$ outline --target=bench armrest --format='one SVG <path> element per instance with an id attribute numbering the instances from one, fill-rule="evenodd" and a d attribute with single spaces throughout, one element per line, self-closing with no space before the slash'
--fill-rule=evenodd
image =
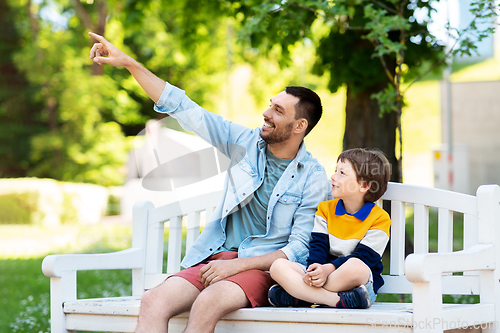
<path id="1" fill-rule="evenodd" d="M 479 244 L 465 250 L 447 253 L 410 254 L 406 259 L 405 264 L 405 275 L 410 282 L 417 283 L 423 283 L 430 282 L 432 276 L 437 274 L 481 270 L 491 270 L 495 268 L 495 253 L 493 244 Z"/>
<path id="2" fill-rule="evenodd" d="M 46 277 L 61 277 L 63 271 L 97 270 L 124 269 L 138 269 L 143 267 L 143 249 L 139 248 L 132 248 L 125 250 L 116 252 L 100 254 L 78 254 L 56 255 L 50 255 L 44 258 L 42 265 L 42 271 Z"/>

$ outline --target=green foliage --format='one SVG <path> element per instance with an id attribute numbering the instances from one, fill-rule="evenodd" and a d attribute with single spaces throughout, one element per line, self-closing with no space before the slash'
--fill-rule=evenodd
<path id="1" fill-rule="evenodd" d="M 330 77 L 328 87 L 333 93 L 346 84 L 352 94 L 368 91 L 387 83 L 393 86 L 373 95 L 379 102 L 380 110 L 375 110 L 382 116 L 385 112 L 396 111 L 401 112 L 402 100 L 401 88 L 402 76 L 417 78 L 424 61 L 437 63 L 442 55 L 442 48 L 427 29 L 427 21 L 415 17 L 416 10 L 424 8 L 431 12 L 431 2 L 418 0 L 410 3 L 396 0 L 386 1 L 349 0 L 335 1 L 319 1 L 297 0 L 284 2 L 280 1 L 270 1 L 260 5 L 253 1 L 238 1 L 246 9 L 241 34 L 251 40 L 254 46 L 270 50 L 272 45 L 280 45 L 282 50 L 282 57 L 287 58 L 291 46 L 305 38 L 310 38 L 316 47 L 317 60 L 313 68 L 314 73 L 321 75 L 327 73 Z M 317 22 L 323 29 L 313 29 Z"/>
<path id="2" fill-rule="evenodd" d="M 394 112 L 394 111 L 398 112 L 398 106 L 396 103 L 398 99 L 403 97 L 398 95 L 393 85 L 388 85 L 385 89 L 377 93 L 372 94 L 372 98 L 378 100 L 380 107 L 380 111 L 379 116 L 382 117 L 384 113 Z M 404 101 L 401 100 L 401 102 L 404 107 Z"/>
<path id="3" fill-rule="evenodd" d="M 107 209 L 105 215 L 107 216 L 120 215 L 120 196 L 119 196 L 111 194 L 108 197 Z"/>
<path id="4" fill-rule="evenodd" d="M 73 193 L 62 192 L 63 196 L 63 200 L 61 210 L 60 219 L 61 223 L 65 224 L 70 223 L 74 223 L 78 222 L 78 209 L 74 206 L 73 201 L 75 194 Z"/>
<path id="5" fill-rule="evenodd" d="M 0 224 L 32 224 L 32 216 L 38 209 L 38 200 L 39 194 L 36 192 L 25 192 L 23 193 L 13 193 L 0 195 Z"/>
<path id="6" fill-rule="evenodd" d="M 392 181 L 402 181 L 402 151 L 403 147 L 401 119 L 404 97 L 403 84 L 405 79 L 417 81 L 429 72 L 444 64 L 444 60 L 460 51 L 466 54 L 475 49 L 474 42 L 486 37 L 493 29 L 489 28 L 482 31 L 474 24 L 484 16 L 489 19 L 497 16 L 496 6 L 493 0 L 479 0 L 472 4 L 472 12 L 476 15 L 467 32 L 478 38 L 468 37 L 464 31 L 457 31 L 460 48 L 444 54 L 444 46 L 426 29 L 431 17 L 417 14 L 433 12 L 433 1 L 421 0 L 384 0 L 380 1 L 364 0 L 292 0 L 288 1 L 270 0 L 263 4 L 252 0 L 232 1 L 240 4 L 244 14 L 242 35 L 251 41 L 253 46 L 269 50 L 275 45 L 279 45 L 286 60 L 291 46 L 308 38 L 316 44 L 317 61 L 313 69 L 316 74 L 322 75 L 326 73 L 330 75 L 328 87 L 334 93 L 342 86 L 347 85 L 346 118 L 346 129 L 343 141 L 343 149 L 358 147 L 377 147 L 386 154 L 395 171 L 392 175 Z M 373 127 L 372 112 L 380 117 L 380 123 Z M 399 159 L 395 153 L 397 131 L 399 135 Z M 324 27 L 319 34 L 315 34 L 314 25 L 318 23 Z M 377 100 L 375 106 L 370 99 Z M 365 127 L 373 129 L 364 132 Z"/>
<path id="7" fill-rule="evenodd" d="M 486 0 L 480 1 L 472 1 L 470 4 L 470 11 L 474 18 L 463 30 L 449 28 L 451 38 L 455 40 L 455 43 L 449 52 L 452 56 L 461 56 L 465 55 L 470 56 L 474 53 L 477 54 L 477 47 L 475 43 L 476 41 L 480 41 L 492 35 L 495 31 L 496 24 L 495 22 L 498 15 L 498 9 L 496 1 Z"/>
<path id="8" fill-rule="evenodd" d="M 375 46 L 375 51 L 374 56 L 380 56 L 399 54 L 405 49 L 405 45 L 398 40 L 392 40 L 389 37 L 390 32 L 395 31 L 406 31 L 410 30 L 411 26 L 405 17 L 397 15 L 388 15 L 388 10 L 381 8 L 376 9 L 373 4 L 369 4 L 364 7 L 364 17 L 368 20 L 364 27 L 368 32 L 363 38 L 370 40 Z"/>
<path id="9" fill-rule="evenodd" d="M 34 99 L 37 89 L 29 84 L 25 76 L 19 72 L 14 63 L 13 56 L 26 42 L 15 27 L 15 22 L 22 14 L 19 10 L 11 8 L 6 1 L 1 1 L 0 6 L 0 122 L 0 167 L 0 177 L 16 177 L 24 175 L 33 163 L 29 160 L 30 136 L 43 131 L 42 121 L 35 111 L 40 107 L 40 103 Z"/>
<path id="10" fill-rule="evenodd" d="M 125 137 L 136 135 L 148 119 L 159 117 L 152 108 L 153 104 L 125 69 L 95 65 L 89 58 L 89 50 L 94 41 L 87 36 L 87 30 L 102 34 L 113 43 L 137 59 L 158 75 L 189 91 L 192 98 L 199 102 L 204 102 L 206 94 L 219 90 L 226 76 L 226 23 L 222 9 L 217 2 L 184 0 L 175 2 L 95 0 L 90 3 L 84 1 L 54 0 L 28 3 L 10 0 L 1 4 L 0 29 L 11 34 L 0 34 L 1 46 L 7 41 L 4 54 L 10 56 L 4 60 L 14 72 L 9 81 L 0 79 L 0 98 L 14 77 L 20 80 L 14 98 L 0 99 L 0 139 L 8 143 L 0 148 L 0 176 L 28 176 L 45 177 L 68 181 L 87 182 L 105 185 L 122 185 L 125 176 L 123 166 L 130 148 Z"/>

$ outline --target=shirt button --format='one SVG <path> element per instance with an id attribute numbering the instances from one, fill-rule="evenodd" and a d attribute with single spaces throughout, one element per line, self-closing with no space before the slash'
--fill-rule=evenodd
<path id="1" fill-rule="evenodd" d="M 245 193 L 241 194 L 244 196 L 245 196 Z"/>

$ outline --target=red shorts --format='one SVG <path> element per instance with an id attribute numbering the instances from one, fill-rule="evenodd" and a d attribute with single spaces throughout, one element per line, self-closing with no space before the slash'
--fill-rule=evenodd
<path id="1" fill-rule="evenodd" d="M 275 283 L 268 272 L 257 270 L 249 270 L 237 274 L 224 279 L 226 281 L 230 281 L 236 283 L 244 292 L 250 302 L 252 307 L 263 306 L 269 306 L 268 299 L 268 289 Z M 224 251 L 211 256 L 201 263 L 172 275 L 184 278 L 196 287 L 201 291 L 206 287 L 201 283 L 200 269 L 211 261 L 216 260 L 228 260 L 238 258 L 238 253 L 231 251 Z"/>

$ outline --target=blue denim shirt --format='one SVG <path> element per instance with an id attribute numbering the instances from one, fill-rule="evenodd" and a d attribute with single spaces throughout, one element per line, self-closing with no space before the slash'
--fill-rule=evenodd
<path id="1" fill-rule="evenodd" d="M 225 232 L 226 217 L 249 197 L 262 184 L 266 162 L 266 143 L 260 136 L 260 128 L 252 129 L 225 120 L 218 115 L 205 110 L 188 98 L 182 90 L 168 83 L 155 107 L 156 112 L 166 113 L 175 118 L 185 130 L 192 132 L 214 146 L 236 163 L 232 164 L 228 171 L 221 200 L 200 235 L 186 254 L 181 264 L 184 267 L 190 267 L 204 260 L 223 245 L 226 239 Z M 296 156 L 284 172 L 275 187 L 268 204 L 266 233 L 262 235 L 253 235 L 246 238 L 239 247 L 238 257 L 246 257 L 264 255 L 281 249 L 289 260 L 305 265 L 308 255 L 308 248 L 314 221 L 314 215 L 320 202 L 328 199 L 330 185 L 324 169 L 310 154 L 302 143 Z"/>

